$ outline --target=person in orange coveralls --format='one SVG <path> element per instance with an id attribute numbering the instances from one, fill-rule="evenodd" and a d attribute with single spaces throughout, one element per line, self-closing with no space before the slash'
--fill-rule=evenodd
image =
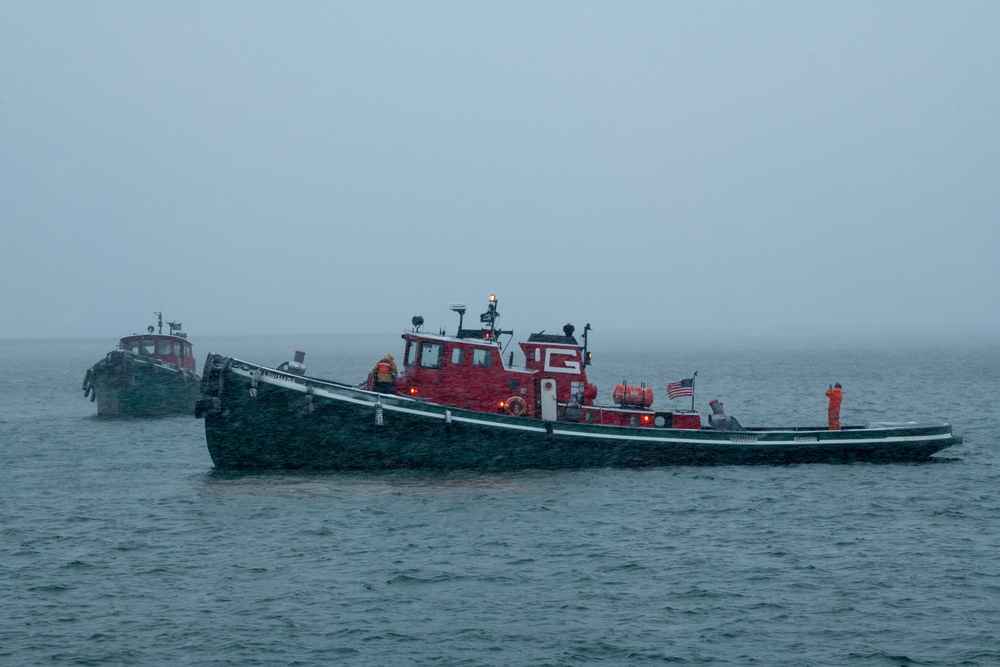
<path id="1" fill-rule="evenodd" d="M 840 430 L 840 409 L 843 397 L 841 383 L 837 383 L 833 386 L 831 386 L 825 395 L 829 398 L 829 406 L 828 410 L 829 430 Z"/>

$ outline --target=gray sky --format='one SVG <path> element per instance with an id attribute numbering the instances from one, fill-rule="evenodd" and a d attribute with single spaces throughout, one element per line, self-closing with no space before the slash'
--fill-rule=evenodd
<path id="1" fill-rule="evenodd" d="M 462 300 L 477 314 L 491 291 L 500 297 L 501 325 L 523 333 L 591 322 L 597 330 L 777 333 L 825 330 L 1000 333 L 1000 2 L 58 2 L 6 0 L 0 8 L 0 338 L 118 336 L 145 328 L 156 310 L 183 322 L 189 335 L 393 332 L 421 313 L 431 329 L 455 326 L 446 304 Z"/>

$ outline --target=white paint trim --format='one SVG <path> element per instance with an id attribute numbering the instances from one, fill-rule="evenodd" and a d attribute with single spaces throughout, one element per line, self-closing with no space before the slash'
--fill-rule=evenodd
<path id="1" fill-rule="evenodd" d="M 550 347 L 545 349 L 545 362 L 543 368 L 544 371 L 549 372 L 569 374 L 580 374 L 580 363 L 578 355 L 578 350 L 574 348 L 558 348 Z M 567 359 L 562 360 L 562 365 L 558 366 L 554 366 L 552 357 L 555 355 L 573 357 L 573 360 Z"/>

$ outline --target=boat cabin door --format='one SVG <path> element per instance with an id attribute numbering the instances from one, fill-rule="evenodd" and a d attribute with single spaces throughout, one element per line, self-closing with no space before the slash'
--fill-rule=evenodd
<path id="1" fill-rule="evenodd" d="M 552 378 L 542 378 L 540 383 L 541 387 L 540 393 L 541 411 L 541 419 L 545 421 L 549 421 L 553 422 L 557 420 L 556 380 Z"/>

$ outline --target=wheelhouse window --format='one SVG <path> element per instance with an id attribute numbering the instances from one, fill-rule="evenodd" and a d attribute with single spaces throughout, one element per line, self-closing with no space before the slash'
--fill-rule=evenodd
<path id="1" fill-rule="evenodd" d="M 460 365 L 464 364 L 465 349 L 461 347 L 455 347 L 452 349 L 451 362 L 454 365 Z"/>
<path id="2" fill-rule="evenodd" d="M 157 345 L 158 351 L 157 349 L 158 354 L 163 355 L 173 355 L 173 345 L 172 341 L 168 340 L 159 340 Z"/>
<path id="3" fill-rule="evenodd" d="M 421 345 L 420 360 L 420 366 L 426 368 L 441 368 L 442 344 L 438 343 L 423 342 Z"/>
<path id="4" fill-rule="evenodd" d="M 486 349 L 478 348 L 473 350 L 473 365 L 481 367 L 490 367 L 491 363 L 491 359 L 490 350 Z"/>
<path id="5" fill-rule="evenodd" d="M 140 354 L 149 355 L 153 355 L 155 352 L 155 340 L 146 338 L 142 340 L 142 349 L 140 350 Z"/>
<path id="6" fill-rule="evenodd" d="M 406 366 L 412 366 L 416 364 L 418 346 L 412 342 L 408 340 L 406 344 L 405 360 L 404 362 Z"/>

